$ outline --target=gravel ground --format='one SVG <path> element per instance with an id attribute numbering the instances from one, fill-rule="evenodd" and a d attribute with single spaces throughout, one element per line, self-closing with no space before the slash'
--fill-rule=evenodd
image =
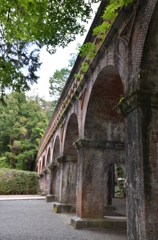
<path id="1" fill-rule="evenodd" d="M 47 203 L 43 200 L 21 200 L 19 201 L 0 201 L 0 240 L 74 240 L 127 240 L 126 234 L 125 230 L 99 229 L 89 229 L 75 230 L 70 224 L 70 218 L 75 215 L 63 214 L 57 214 L 52 211 L 52 203 Z"/>

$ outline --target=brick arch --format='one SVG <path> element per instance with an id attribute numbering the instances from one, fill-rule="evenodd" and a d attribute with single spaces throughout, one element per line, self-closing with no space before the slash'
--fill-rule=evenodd
<path id="1" fill-rule="evenodd" d="M 59 184 L 61 185 L 60 202 L 64 203 L 75 204 L 76 202 L 76 188 L 77 168 L 77 164 L 78 156 L 77 151 L 74 145 L 74 141 L 75 143 L 79 137 L 78 122 L 77 115 L 73 112 L 68 119 L 67 121 L 67 125 L 65 126 L 66 132 L 65 130 L 64 148 L 63 155 L 60 160 L 62 171 L 61 183 Z"/>
<path id="2" fill-rule="evenodd" d="M 43 158 L 42 156 L 40 167 L 40 172 L 42 172 L 42 166 L 43 162 Z"/>
<path id="3" fill-rule="evenodd" d="M 51 161 L 51 150 L 49 146 L 46 159 L 46 166 L 50 166 L 49 165 Z"/>
<path id="4" fill-rule="evenodd" d="M 57 164 L 58 164 L 57 159 L 60 155 L 60 140 L 59 136 L 56 136 L 54 143 L 53 152 L 52 159 L 52 163 Z"/>
<path id="5" fill-rule="evenodd" d="M 104 161 L 102 175 L 100 175 L 100 178 L 104 179 L 104 204 L 107 205 L 114 205 L 118 203 L 117 199 L 114 199 L 115 193 L 114 195 L 115 180 L 115 176 L 114 178 L 115 172 L 114 165 L 116 164 L 122 168 L 125 173 L 126 173 L 125 158 L 125 152 L 123 146 L 122 149 L 110 149 L 104 150 L 105 152 L 102 157 L 103 157 Z M 126 208 L 124 205 L 124 213 L 126 212 L 125 208 Z"/>
<path id="6" fill-rule="evenodd" d="M 44 170 L 45 166 L 46 162 L 45 164 L 45 156 L 43 156 L 42 163 L 42 170 Z"/>
<path id="7" fill-rule="evenodd" d="M 60 190 L 59 185 L 60 187 L 60 166 L 57 160 L 59 157 L 61 153 L 60 152 L 60 139 L 58 135 L 57 135 L 54 140 L 53 147 L 52 159 L 51 164 L 50 182 L 49 186 L 50 190 L 50 194 L 52 194 L 54 195 L 54 199 L 58 201 L 59 201 Z"/>
<path id="8" fill-rule="evenodd" d="M 98 215 L 99 216 L 104 217 L 104 204 L 107 204 L 107 193 L 105 189 L 106 182 L 105 177 L 107 173 L 107 166 L 118 161 L 124 161 L 125 157 L 124 150 L 124 118 L 116 113 L 113 109 L 123 95 L 123 85 L 119 73 L 114 66 L 108 65 L 101 70 L 97 76 L 87 98 L 87 105 L 85 117 L 84 134 L 84 139 L 80 139 L 76 144 L 79 151 L 79 161 L 77 181 L 77 216 L 80 216 L 84 218 Z M 87 209 L 81 208 L 81 202 L 84 204 L 88 202 Z M 94 203 L 98 204 L 97 209 L 92 210 Z M 93 203 L 91 202 L 91 198 L 93 198 Z"/>
<path id="9" fill-rule="evenodd" d="M 69 118 L 67 122 L 66 130 L 65 134 L 64 145 L 64 149 L 63 154 L 66 155 L 77 156 L 77 152 L 76 149 L 73 144 L 74 144 L 74 143 L 79 137 L 78 122 L 77 115 L 74 113 L 72 113 Z"/>
<path id="10" fill-rule="evenodd" d="M 134 33 L 135 35 L 132 40 L 132 43 L 133 41 L 130 51 L 131 49 L 132 54 L 131 55 L 133 63 L 129 65 L 131 65 L 132 70 L 130 73 L 130 79 L 134 81 L 132 81 L 133 86 L 130 86 L 129 92 L 130 91 L 131 92 L 136 89 L 139 85 L 139 83 L 140 77 L 139 79 L 140 70 L 142 59 L 144 48 L 144 46 L 149 28 L 152 17 L 154 14 L 154 9 L 156 9 L 157 1 L 158 0 L 151 0 L 143 1 L 144 0 L 140 1 L 141 9 L 139 13 L 139 8 L 138 9 L 139 15 L 138 13 L 138 17 L 136 19 L 136 23 L 134 24 L 137 24 L 136 28 L 138 29 L 139 27 L 139 32 L 138 30 Z M 155 30 L 156 28 L 157 24 L 156 26 L 155 24 Z M 143 6 L 144 4 L 145 8 Z M 141 14 L 141 18 L 140 16 Z"/>
<path id="11" fill-rule="evenodd" d="M 124 118 L 119 115 L 115 112 L 114 108 L 116 104 L 120 101 L 120 99 L 123 95 L 123 87 L 121 79 L 118 72 L 114 67 L 110 65 L 103 68 L 97 77 L 93 86 L 88 103 L 86 116 L 85 123 L 85 138 L 96 140 L 109 140 L 122 141 L 124 137 L 123 136 L 123 132 Z"/>
<path id="12" fill-rule="evenodd" d="M 42 159 L 40 159 L 39 164 L 39 173 L 43 172 L 42 171 Z"/>
<path id="13" fill-rule="evenodd" d="M 125 163 L 119 162 L 120 161 L 116 162 L 115 161 L 113 162 L 112 162 L 107 165 L 106 166 L 104 170 L 105 173 L 104 178 L 105 190 L 104 195 L 105 199 L 105 203 L 108 203 L 108 205 L 112 205 L 114 200 L 114 205 L 116 204 L 117 206 L 118 199 L 116 198 L 114 199 L 115 195 L 115 186 L 118 185 L 119 187 L 120 183 L 125 185 L 126 179 L 126 174 Z M 120 167 L 124 173 L 124 181 L 122 178 L 122 182 L 117 178 L 121 177 L 118 175 L 118 171 L 116 174 L 116 169 L 114 169 L 118 167 Z M 126 212 L 126 202 L 124 201 L 122 203 L 123 211 L 124 215 Z M 126 188 L 125 191 L 125 195 L 123 196 L 126 196 Z M 116 163 L 116 167 L 115 165 Z"/>
<path id="14" fill-rule="evenodd" d="M 140 88 L 147 91 L 153 91 L 158 93 L 158 78 L 157 80 L 158 72 L 158 64 L 157 60 L 158 52 L 158 31 L 156 31 L 158 24 L 158 3 L 157 3 L 154 10 L 148 29 L 143 50 L 141 62 L 141 72 L 140 77 L 141 79 L 140 84 Z"/>

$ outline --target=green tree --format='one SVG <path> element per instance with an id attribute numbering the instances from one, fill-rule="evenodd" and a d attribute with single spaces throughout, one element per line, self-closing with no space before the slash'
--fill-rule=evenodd
<path id="1" fill-rule="evenodd" d="M 49 92 L 52 97 L 53 95 L 54 101 L 57 101 L 58 100 L 60 96 L 66 81 L 68 78 L 70 73 L 70 69 L 66 68 L 62 68 L 61 70 L 56 70 L 53 75 L 49 80 L 50 85 Z"/>
<path id="2" fill-rule="evenodd" d="M 31 47 L 29 42 L 19 41 L 15 43 L 8 43 L 3 39 L 1 37 L 0 50 L 0 100 L 3 104 L 4 102 L 4 98 L 6 90 L 6 89 L 10 89 L 14 91 L 22 91 L 29 90 L 30 88 L 30 84 L 31 84 L 35 82 L 36 84 L 38 77 L 36 74 L 36 70 L 37 71 L 41 64 L 39 62 L 39 48 L 34 45 L 33 49 L 31 51 Z"/>
<path id="3" fill-rule="evenodd" d="M 55 53 L 56 46 L 60 46 L 64 47 L 74 40 L 77 34 L 84 34 L 84 24 L 90 18 L 90 14 L 92 10 L 90 0 L 87 4 L 85 0 L 66 0 L 62 1 L 50 0 L 41 0 L 37 1 L 27 0 L 20 0 L 4 1 L 0 0 L 1 9 L 0 10 L 0 62 L 0 101 L 4 104 L 4 96 L 6 92 L 6 89 L 10 88 L 17 91 L 22 91 L 31 89 L 29 83 L 33 83 L 37 81 L 36 71 L 40 65 L 37 52 L 41 47 L 46 46 L 48 51 L 51 53 Z M 30 52 L 30 48 L 33 45 L 36 50 Z"/>
<path id="4" fill-rule="evenodd" d="M 31 98 L 27 99 L 24 93 L 18 93 L 12 92 L 14 93 L 9 94 L 5 100 L 7 105 L 7 107 L 0 106 L 0 127 L 1 131 L 0 138 L 0 167 L 7 167 L 25 170 L 34 170 L 35 164 L 35 159 L 37 152 L 38 146 L 43 135 L 48 122 L 41 108 L 40 104 Z"/>
<path id="5" fill-rule="evenodd" d="M 54 97 L 53 98 L 52 105 L 52 109 L 54 109 L 59 98 L 61 94 L 66 82 L 68 78 L 75 61 L 77 57 L 77 54 L 73 53 L 70 54 L 71 57 L 69 61 L 67 62 L 69 62 L 68 66 L 59 70 L 57 68 L 53 75 L 54 76 L 50 77 L 49 82 L 50 83 L 49 92 L 50 96 Z"/>
<path id="6" fill-rule="evenodd" d="M 47 119 L 49 121 L 52 116 L 54 109 L 54 101 L 48 101 L 42 98 L 37 95 L 37 96 L 31 98 L 40 104 L 41 108 L 43 113 Z"/>
<path id="7" fill-rule="evenodd" d="M 38 67 L 38 60 L 31 64 L 30 61 L 26 60 L 25 56 L 22 54 L 19 62 L 19 46 L 34 44 L 36 45 L 38 49 L 45 46 L 50 53 L 54 53 L 56 49 L 56 46 L 66 47 L 71 41 L 75 40 L 77 34 L 83 34 L 85 29 L 84 24 L 90 17 L 92 10 L 92 3 L 100 2 L 101 0 L 96 1 L 90 0 L 87 1 L 83 0 L 66 0 L 62 1 L 52 0 L 41 0 L 37 1 L 29 0 L 14 0 L 10 1 L 8 0 L 4 1 L 0 0 L 1 9 L 0 10 L 0 41 L 4 47 L 0 46 L 0 85 L 1 103 L 5 102 L 3 98 L 7 88 L 13 88 L 14 90 L 29 89 L 29 85 L 28 82 L 36 82 L 37 78 L 35 73 Z M 110 27 L 113 17 L 116 13 L 118 8 L 133 1 L 131 0 L 117 0 L 119 1 L 109 0 L 109 4 L 103 16 L 103 19 L 109 19 L 109 22 L 103 21 L 103 24 L 94 30 L 94 34 L 100 33 L 101 40 L 106 29 Z M 13 50 L 8 59 L 8 47 Z M 28 71 L 31 72 L 30 77 L 28 77 L 23 73 Z M 27 71 L 24 66 L 28 66 Z M 18 58 L 19 64 L 16 63 Z M 32 53 L 29 58 L 33 56 Z M 28 48 L 26 52 L 29 52 Z M 16 58 L 13 57 L 15 54 Z"/>
<path id="8" fill-rule="evenodd" d="M 65 47 L 69 43 L 75 39 L 76 34 L 84 34 L 84 26 L 83 22 L 88 22 L 86 21 L 90 18 L 90 14 L 92 10 L 91 4 L 95 1 L 75 0 L 66 0 L 62 1 L 52 0 L 41 0 L 37 1 L 27 0 L 20 0 L 4 1 L 0 0 L 1 10 L 0 8 L 1 24 L 1 29 L 0 27 L 1 35 L 9 42 L 17 42 L 19 39 L 27 41 L 31 41 L 36 42 L 41 46 L 46 45 L 49 51 L 54 52 L 56 46 L 60 46 Z"/>

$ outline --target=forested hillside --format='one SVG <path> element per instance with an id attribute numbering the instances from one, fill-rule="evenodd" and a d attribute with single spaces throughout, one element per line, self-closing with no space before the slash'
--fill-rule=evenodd
<path id="1" fill-rule="evenodd" d="M 6 106 L 0 104 L 0 168 L 3 167 L 19 169 L 26 170 L 35 170 L 35 162 L 38 146 L 39 144 L 48 122 L 47 115 L 48 109 L 44 109 L 41 105 L 37 98 L 27 98 L 24 93 L 13 92 L 13 93 L 8 94 L 5 100 Z"/>

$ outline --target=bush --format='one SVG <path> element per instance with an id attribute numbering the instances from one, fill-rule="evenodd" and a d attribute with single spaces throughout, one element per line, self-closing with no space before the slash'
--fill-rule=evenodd
<path id="1" fill-rule="evenodd" d="M 0 194 L 36 194 L 38 189 L 38 174 L 35 172 L 24 171 L 20 170 L 10 169 L 0 169 Z"/>

